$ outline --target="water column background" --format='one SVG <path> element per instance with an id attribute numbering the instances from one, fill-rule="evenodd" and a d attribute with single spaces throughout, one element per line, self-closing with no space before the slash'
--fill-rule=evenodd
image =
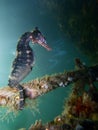
<path id="1" fill-rule="evenodd" d="M 57 72 L 62 72 L 65 70 L 70 70 L 74 69 L 74 59 L 77 57 L 81 58 L 81 60 L 87 63 L 88 65 L 89 61 L 86 56 L 82 53 L 74 46 L 73 41 L 72 41 L 66 37 L 64 37 L 64 33 L 59 30 L 58 24 L 54 16 L 54 13 L 50 13 L 48 9 L 44 7 L 44 8 L 35 0 L 8 0 L 10 1 L 4 0 L 0 0 L 0 87 L 6 86 L 8 82 L 8 77 L 10 72 L 11 66 L 11 64 L 15 56 L 15 53 L 17 42 L 19 38 L 24 32 L 32 30 L 36 26 L 38 26 L 41 31 L 45 36 L 49 45 L 50 47 L 51 45 L 52 51 L 50 52 L 46 51 L 46 50 L 38 45 L 33 45 L 31 44 L 33 51 L 34 49 L 35 57 L 35 65 L 31 73 L 27 76 L 23 82 L 25 82 L 35 78 L 50 74 L 59 73 Z M 64 99 L 68 97 L 68 96 L 71 91 L 71 86 L 67 87 L 69 88 L 60 88 L 51 92 L 46 95 L 41 96 L 41 98 L 39 98 L 39 108 L 38 106 L 39 111 L 34 114 L 29 109 L 26 109 L 19 113 L 16 117 L 16 118 L 13 117 L 14 121 L 13 122 L 10 118 L 10 116 L 8 117 L 10 120 L 6 119 L 4 121 L 0 121 L 0 129 L 5 130 L 18 130 L 18 129 L 23 127 L 28 128 L 31 124 L 35 122 L 35 120 L 41 119 L 44 123 L 51 120 L 56 116 L 60 114 L 63 109 L 63 107 Z M 0 111 L 2 114 L 5 112 L 4 108 L 1 108 Z"/>

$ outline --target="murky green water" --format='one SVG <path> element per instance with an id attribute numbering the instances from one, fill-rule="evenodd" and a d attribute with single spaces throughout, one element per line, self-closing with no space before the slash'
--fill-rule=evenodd
<path id="1" fill-rule="evenodd" d="M 44 5 L 35 0 L 8 0 L 10 1 L 4 0 L 0 0 L 0 87 L 5 86 L 7 85 L 8 81 L 8 76 L 10 72 L 11 64 L 15 56 L 15 52 L 18 38 L 25 32 L 28 31 L 32 30 L 35 26 L 38 26 L 45 36 L 49 45 L 51 46 L 52 50 L 51 52 L 48 52 L 41 47 L 37 45 L 31 47 L 34 49 L 35 57 L 35 65 L 32 72 L 26 77 L 24 81 L 28 81 L 35 78 L 43 76 L 47 74 L 51 74 L 55 73 L 62 72 L 65 70 L 70 70 L 74 69 L 74 59 L 77 57 L 81 58 L 81 60 L 87 63 L 88 65 L 89 61 L 87 57 L 84 53 L 80 52 L 75 45 L 74 45 L 72 40 L 65 37 L 62 31 L 60 31 L 57 21 L 55 17 L 55 13 L 50 13 L 50 11 L 46 8 L 41 6 Z M 0 130 L 17 130 L 24 127 L 26 128 L 30 127 L 31 124 L 35 122 L 35 120 L 41 119 L 44 123 L 51 120 L 56 116 L 60 114 L 63 109 L 63 103 L 65 98 L 67 97 L 71 90 L 69 85 L 69 87 L 67 88 L 60 88 L 43 96 L 39 99 L 39 112 L 36 112 L 33 110 L 26 109 L 22 111 L 15 117 L 13 115 L 13 121 L 9 115 L 7 119 L 6 119 L 2 121 L 0 119 Z M 0 113 L 4 113 L 4 108 L 0 108 Z M 34 112 L 35 114 L 31 113 Z"/>

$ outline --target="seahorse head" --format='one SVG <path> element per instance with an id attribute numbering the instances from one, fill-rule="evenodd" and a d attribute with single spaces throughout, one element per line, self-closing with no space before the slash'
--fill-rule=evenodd
<path id="1" fill-rule="evenodd" d="M 34 27 L 36 28 L 31 32 L 30 38 L 32 42 L 32 43 L 36 43 L 47 49 L 49 52 L 51 49 L 48 45 L 45 38 L 41 32 L 39 31 L 38 27 Z"/>

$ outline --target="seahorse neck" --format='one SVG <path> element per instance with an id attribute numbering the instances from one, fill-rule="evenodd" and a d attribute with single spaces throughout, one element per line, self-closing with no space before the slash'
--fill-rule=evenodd
<path id="1" fill-rule="evenodd" d="M 29 38 L 31 33 L 29 32 L 27 32 L 23 34 L 20 38 L 18 42 L 17 48 L 18 52 L 19 50 L 23 50 L 23 47 L 24 49 L 29 47 L 30 48 L 29 42 L 30 44 L 30 38 Z"/>

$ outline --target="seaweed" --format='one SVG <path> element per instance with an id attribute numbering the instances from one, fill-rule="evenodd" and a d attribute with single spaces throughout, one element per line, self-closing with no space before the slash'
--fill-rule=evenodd
<path id="1" fill-rule="evenodd" d="M 44 124 L 40 121 L 36 121 L 29 129 L 30 130 L 52 130 L 50 129 L 57 130 L 72 130 L 79 126 L 77 125 L 79 125 L 84 128 L 86 128 L 88 124 L 93 125 L 91 128 L 93 129 L 91 130 L 97 130 L 98 127 L 96 122 L 98 122 L 98 88 L 97 88 L 95 83 L 97 83 L 98 81 L 98 65 L 91 66 L 89 67 L 84 65 L 80 60 L 81 59 L 75 59 L 75 65 L 77 66 L 77 70 L 70 71 L 66 72 L 59 73 L 52 75 L 49 76 L 47 75 L 43 77 L 32 80 L 26 83 L 23 83 L 24 90 L 26 91 L 26 100 L 25 109 L 26 107 L 30 108 L 32 107 L 33 109 L 38 110 L 37 107 L 37 103 L 35 99 L 40 96 L 56 89 L 59 87 L 67 87 L 70 85 L 68 84 L 73 84 L 72 89 L 72 91 L 69 96 L 67 100 L 65 100 L 63 112 L 59 115 L 52 121 L 47 123 L 48 124 Z M 19 102 L 19 93 L 17 89 L 12 89 L 8 87 L 3 87 L 5 88 L 0 89 L 0 106 L 11 108 L 10 110 L 12 110 L 9 112 L 14 112 L 14 111 L 18 112 L 17 106 Z M 85 127 L 84 124 L 85 121 L 87 125 Z M 35 104 L 34 102 L 35 100 Z"/>

